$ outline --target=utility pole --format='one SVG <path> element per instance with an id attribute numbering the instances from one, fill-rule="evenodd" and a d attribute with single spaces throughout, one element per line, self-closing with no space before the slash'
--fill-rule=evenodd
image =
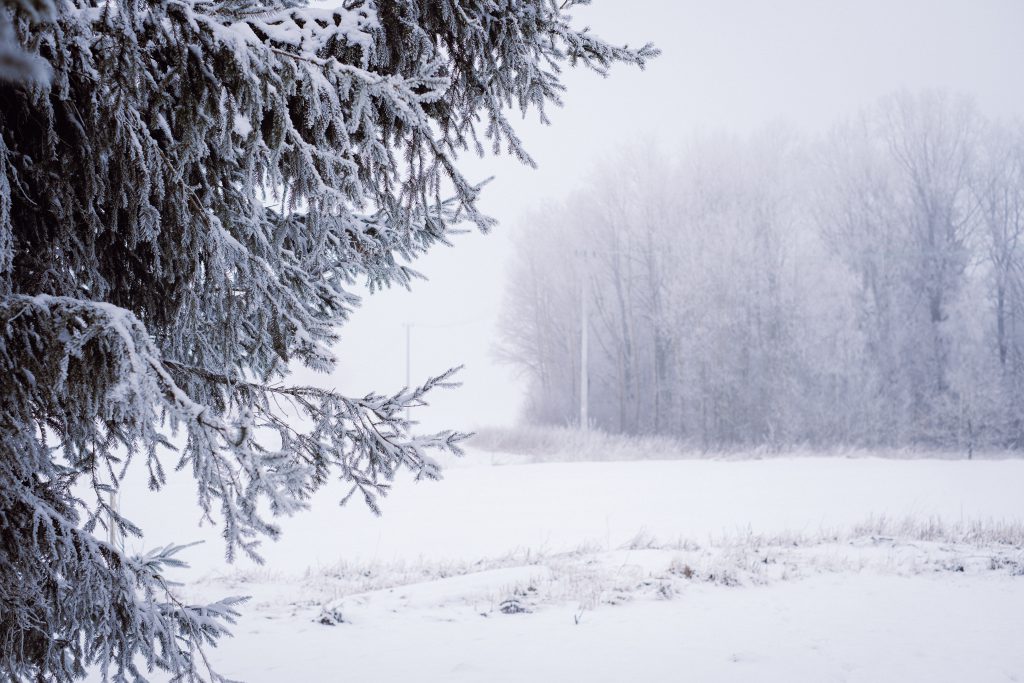
<path id="1" fill-rule="evenodd" d="M 412 323 L 405 323 L 406 337 L 406 385 L 407 391 L 411 386 L 411 333 Z M 406 411 L 406 421 L 410 422 L 410 408 L 407 404 Z"/>
<path id="2" fill-rule="evenodd" d="M 108 520 L 108 539 L 110 546 L 123 550 L 123 541 L 118 527 L 115 522 L 113 513 Z M 109 503 L 110 507 L 115 514 L 119 514 L 119 500 L 118 493 L 116 489 L 116 478 L 112 482 L 112 487 L 109 493 Z"/>
<path id="3" fill-rule="evenodd" d="M 589 327 L 589 279 L 586 267 L 586 252 L 582 250 L 579 253 L 583 264 L 580 288 L 580 319 L 581 323 L 580 344 L 580 395 L 579 418 L 580 429 L 585 430 L 589 428 L 589 355 L 588 351 L 589 341 L 588 337 Z"/>

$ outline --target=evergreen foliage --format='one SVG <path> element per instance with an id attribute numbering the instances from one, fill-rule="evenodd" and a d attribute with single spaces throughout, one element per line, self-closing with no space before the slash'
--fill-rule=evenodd
<path id="1" fill-rule="evenodd" d="M 283 385 L 290 362 L 330 371 L 336 331 L 358 304 L 352 285 L 408 286 L 417 275 L 407 263 L 447 238 L 454 224 L 467 220 L 485 231 L 493 223 L 475 205 L 480 188 L 455 166 L 459 152 L 507 151 L 530 163 L 506 113 L 536 111 L 559 101 L 561 67 L 580 64 L 602 72 L 615 61 L 641 65 L 657 51 L 613 47 L 570 25 L 571 0 L 349 0 L 336 9 L 313 9 L 288 0 L 63 1 L 3 0 L 0 20 L 0 672 L 16 680 L 71 681 L 97 663 L 114 680 L 139 679 L 155 668 L 189 681 L 201 677 L 202 645 L 216 642 L 236 614 L 237 598 L 202 607 L 182 604 L 164 577 L 180 546 L 134 559 L 93 534 L 109 523 L 129 534 L 141 533 L 106 501 L 133 462 L 145 463 L 153 489 L 164 484 L 166 459 L 193 472 L 203 513 L 222 522 L 228 555 L 256 556 L 259 539 L 278 535 L 271 515 L 293 513 L 334 474 L 372 507 L 401 467 L 428 479 L 440 476 L 430 450 L 458 451 L 463 434 L 450 431 L 415 437 L 402 413 L 432 389 L 451 382 L 451 372 L 391 395 L 346 398 L 328 390 Z"/>

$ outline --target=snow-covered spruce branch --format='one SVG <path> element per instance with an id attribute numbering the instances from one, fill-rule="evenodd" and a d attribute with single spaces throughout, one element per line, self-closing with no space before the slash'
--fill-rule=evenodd
<path id="1" fill-rule="evenodd" d="M 403 467 L 415 473 L 416 478 L 440 479 L 440 468 L 428 451 L 435 450 L 461 454 L 460 442 L 470 435 L 447 430 L 429 435 L 411 435 L 412 423 L 403 417 L 407 408 L 425 406 L 425 396 L 435 388 L 457 386 L 452 380 L 460 368 L 451 369 L 417 387 L 408 387 L 393 395 L 369 394 L 361 398 L 348 398 L 328 389 L 306 386 L 285 386 L 258 384 L 165 360 L 164 365 L 175 373 L 198 375 L 206 381 L 232 387 L 233 391 L 260 397 L 252 405 L 255 429 L 239 431 L 240 443 L 261 428 L 277 430 L 282 446 L 312 469 L 316 488 L 325 481 L 332 467 L 339 468 L 343 481 L 350 481 L 352 486 L 345 502 L 358 490 L 362 493 L 367 504 L 376 514 L 381 513 L 375 498 L 386 492 L 399 469 Z M 295 428 L 288 417 L 297 415 L 313 424 L 307 432 Z M 276 500 L 271 500 L 273 512 L 289 512 Z M 286 401 L 291 410 L 280 410 L 280 400 Z"/>
<path id="2" fill-rule="evenodd" d="M 450 382 L 452 372 L 392 396 L 371 395 L 353 400 L 318 388 L 266 386 L 160 359 L 157 349 L 134 314 L 108 304 L 44 295 L 29 297 L 11 295 L 0 302 L 4 326 L 0 341 L 0 366 L 6 378 L 3 424 L 17 423 L 19 407 L 43 416 L 38 430 L 54 433 L 69 465 L 60 465 L 49 459 L 48 448 L 22 432 L 3 430 L 5 450 L 25 449 L 26 460 L 0 459 L 5 482 L 20 482 L 3 490 L 5 559 L 0 574 L 17 568 L 19 555 L 36 553 L 54 560 L 38 566 L 40 593 L 1 594 L 7 618 L 48 619 L 38 610 L 98 609 L 94 624 L 74 647 L 62 640 L 43 643 L 44 634 L 3 628 L 5 651 L 25 656 L 24 648 L 73 648 L 75 657 L 50 664 L 52 673 L 70 680 L 93 661 L 136 676 L 137 655 L 150 667 L 185 675 L 186 680 L 199 680 L 195 658 L 202 657 L 201 645 L 214 643 L 234 617 L 237 597 L 202 606 L 184 605 L 173 593 L 163 571 L 181 564 L 174 556 L 181 547 L 165 548 L 135 560 L 93 537 L 90 531 L 113 512 L 101 495 L 112 487 L 93 476 L 96 499 L 93 505 L 52 495 L 47 482 L 68 486 L 79 476 L 105 467 L 116 487 L 115 467 L 123 473 L 138 441 L 172 445 L 160 434 L 165 414 L 189 434 L 180 465 L 190 462 L 197 476 L 200 504 L 208 515 L 218 503 L 230 552 L 238 546 L 253 556 L 259 534 L 274 534 L 277 530 L 257 513 L 259 499 L 269 499 L 273 513 L 290 513 L 336 469 L 355 491 L 361 491 L 371 507 L 400 467 L 407 466 L 419 477 L 439 477 L 439 468 L 426 452 L 439 447 L 457 452 L 462 435 L 446 432 L 428 437 L 404 438 L 409 425 L 401 416 L 407 405 L 422 405 L 426 392 Z M 256 411 L 231 420 L 186 396 L 170 373 L 201 374 L 205 380 L 231 387 L 253 402 Z M 300 407 L 314 423 L 309 433 L 300 432 L 271 408 L 270 396 L 283 397 Z M 256 434 L 266 426 L 281 430 L 280 448 L 274 451 L 258 444 Z M 163 472 L 155 447 L 146 450 L 153 486 L 162 484 Z M 94 594 L 82 596 L 69 580 L 90 580 Z M 127 519 L 113 517 L 123 533 L 140 533 Z M 97 419 L 81 424 L 69 413 L 82 409 Z M 90 359 L 103 369 L 85 380 Z M 75 396 L 70 406 L 60 397 Z M 6 670 L 21 671 L 13 661 Z"/>
<path id="3" fill-rule="evenodd" d="M 186 566 L 174 556 L 182 547 L 169 546 L 135 559 L 98 540 L 78 523 L 77 511 L 50 495 L 43 481 L 30 481 L 0 489 L 4 512 L 0 558 L 0 668 L 14 680 L 72 680 L 83 677 L 88 667 L 98 665 L 104 678 L 111 676 L 116 680 L 146 680 L 145 673 L 159 670 L 171 673 L 180 681 L 224 681 L 206 665 L 203 647 L 230 633 L 226 628 L 239 616 L 235 608 L 244 598 L 230 597 L 203 606 L 183 603 L 164 576 L 167 569 Z M 7 470 L 10 463 L 1 463 L 0 468 Z"/>
<path id="4" fill-rule="evenodd" d="M 95 468 L 97 456 L 109 463 L 117 462 L 116 446 L 123 446 L 129 460 L 133 454 L 132 444 L 137 440 L 172 446 L 161 432 L 165 414 L 173 425 L 184 427 L 187 438 L 177 467 L 191 466 L 197 482 L 200 506 L 210 516 L 216 508 L 224 524 L 229 557 L 239 548 L 255 559 L 259 535 L 277 536 L 277 528 L 258 512 L 259 500 L 268 500 L 273 514 L 289 514 L 303 507 L 305 499 L 326 482 L 332 469 L 361 492 L 376 512 L 375 494 L 384 492 L 400 467 L 407 467 L 419 477 L 439 478 L 439 468 L 427 452 L 434 448 L 458 453 L 463 434 L 447 431 L 428 436 L 409 437 L 410 424 L 402 416 L 407 407 L 422 406 L 428 391 L 450 385 L 454 370 L 391 396 L 371 394 L 356 400 L 316 387 L 286 387 L 247 381 L 236 374 L 227 374 L 163 359 L 139 320 L 128 311 L 107 304 L 45 295 L 26 297 L 14 295 L 0 304 L 8 325 L 4 348 L 11 352 L 20 340 L 16 331 L 31 334 L 40 329 L 63 342 L 62 348 L 51 348 L 34 363 L 21 362 L 21 379 L 33 385 L 51 368 L 57 376 L 45 378 L 54 393 L 51 408 L 57 410 L 60 393 L 80 393 L 100 423 L 60 444 L 71 461 L 82 468 Z M 225 404 L 234 407 L 224 414 L 192 399 L 174 379 L 174 375 L 193 375 L 223 388 Z M 101 354 L 109 368 L 108 377 L 94 377 L 102 394 L 88 398 L 89 387 L 73 387 L 85 355 Z M 274 399 L 285 399 L 312 425 L 308 431 L 299 431 L 288 421 L 296 416 L 275 408 Z M 154 448 L 147 453 L 152 486 L 164 483 L 160 460 Z M 66 435 L 67 417 L 54 414 L 51 429 Z M 268 429 L 278 434 L 278 447 L 264 445 Z M 90 443 L 105 442 L 105 448 L 90 450 Z"/>
<path id="5" fill-rule="evenodd" d="M 505 113 L 510 107 L 538 111 L 559 100 L 559 64 L 579 62 L 602 69 L 616 61 L 642 65 L 654 51 L 616 48 L 570 28 L 564 5 L 546 0 L 519 0 L 497 6 L 490 0 L 350 0 L 332 11 L 300 7 L 292 0 L 169 0 L 165 2 L 12 0 L 0 7 L 0 57 L 14 54 L 22 66 L 0 76 L 0 565 L 0 675 L 71 682 L 93 661 L 129 673 L 136 653 L 187 678 L 197 675 L 189 644 L 203 632 L 185 623 L 207 615 L 162 598 L 144 610 L 134 598 L 113 599 L 110 586 L 126 585 L 124 558 L 91 536 L 98 525 L 113 524 L 129 535 L 140 532 L 104 499 L 135 460 L 144 460 L 153 488 L 163 485 L 165 452 L 178 451 L 177 466 L 191 468 L 204 514 L 222 520 L 228 552 L 255 554 L 259 537 L 278 534 L 270 516 L 295 511 L 335 473 L 373 506 L 401 467 L 422 478 L 439 476 L 430 450 L 458 451 L 460 433 L 411 436 L 404 408 L 422 403 L 426 391 L 451 381 L 449 374 L 390 396 L 342 397 L 330 391 L 282 386 L 291 363 L 329 371 L 337 330 L 359 303 L 350 286 L 408 286 L 417 275 L 408 263 L 448 238 L 465 221 L 487 230 L 494 222 L 477 208 L 480 186 L 461 175 L 456 162 L 461 151 L 506 147 L 524 162 L 529 160 Z M 95 500 L 78 500 L 72 490 L 85 484 Z M 185 442 L 172 441 L 167 427 L 180 427 Z"/>

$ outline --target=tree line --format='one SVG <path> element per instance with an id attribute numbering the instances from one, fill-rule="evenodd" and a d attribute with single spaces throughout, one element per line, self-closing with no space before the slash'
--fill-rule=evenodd
<path id="1" fill-rule="evenodd" d="M 522 369 L 530 382 L 525 417 L 533 423 L 579 423 L 582 320 L 587 319 L 587 411 L 591 425 L 613 432 L 671 435 L 706 448 L 760 445 L 984 447 L 1021 448 L 1024 434 L 1024 126 L 987 119 L 968 98 L 930 91 L 892 94 L 812 140 L 780 124 L 743 138 L 715 134 L 694 138 L 675 155 L 649 145 L 629 150 L 596 171 L 576 194 L 536 212 L 518 233 L 502 326 L 501 355 Z"/>

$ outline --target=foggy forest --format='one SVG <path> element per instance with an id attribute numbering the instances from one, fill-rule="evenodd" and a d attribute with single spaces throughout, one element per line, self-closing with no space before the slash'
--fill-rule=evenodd
<path id="1" fill-rule="evenodd" d="M 1024 96 L 1017 69 L 1024 60 L 1024 2 L 999 0 L 0 0 L 0 683 L 554 683 L 687 682 L 1010 683 L 1024 679 Z"/>
<path id="2" fill-rule="evenodd" d="M 503 317 L 501 353 L 530 377 L 526 415 L 538 423 L 569 424 L 580 422 L 581 320 L 588 325 L 589 419 L 593 426 L 616 433 L 670 435 L 708 449 L 745 445 L 884 446 L 922 445 L 971 452 L 975 446 L 1015 448 L 1022 446 L 1024 307 L 1022 235 L 1024 228 L 1024 128 L 985 117 L 969 99 L 941 92 L 895 93 L 841 122 L 819 140 L 782 125 L 743 136 L 699 135 L 673 155 L 649 144 L 626 149 L 571 197 L 537 211 L 516 236 L 516 253 Z"/>

